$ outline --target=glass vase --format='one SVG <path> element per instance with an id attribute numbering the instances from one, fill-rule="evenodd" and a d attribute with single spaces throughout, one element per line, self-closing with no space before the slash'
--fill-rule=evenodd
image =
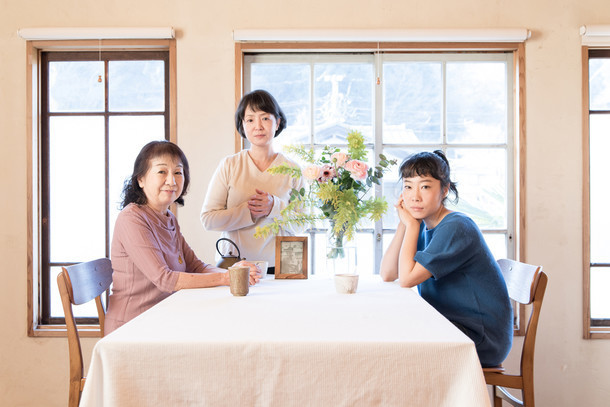
<path id="1" fill-rule="evenodd" d="M 327 231 L 326 256 L 326 271 L 329 277 L 333 277 L 337 275 L 357 275 L 357 252 L 355 242 L 346 239 L 342 231 L 338 233 L 333 231 L 333 225 L 331 224 Z"/>

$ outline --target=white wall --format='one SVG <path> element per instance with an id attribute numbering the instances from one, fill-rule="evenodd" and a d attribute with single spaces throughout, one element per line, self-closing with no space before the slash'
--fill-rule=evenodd
<path id="1" fill-rule="evenodd" d="M 183 232 L 200 257 L 212 260 L 216 234 L 204 232 L 197 219 L 209 178 L 220 158 L 233 151 L 234 68 L 233 28 L 473 28 L 508 27 L 530 28 L 534 35 L 526 42 L 527 196 L 527 262 L 543 264 L 550 279 L 542 315 L 536 362 L 536 397 L 539 406 L 606 406 L 610 397 L 610 340 L 583 340 L 581 327 L 582 277 L 582 219 L 581 62 L 579 25 L 610 23 L 610 3 L 606 0 L 442 0 L 427 2 L 416 0 L 263 0 L 259 2 L 244 0 L 205 1 L 189 0 L 106 0 L 0 0 L 0 184 L 2 191 L 0 241 L 0 327 L 0 406 L 64 406 L 67 400 L 68 360 L 66 338 L 28 338 L 26 334 L 26 128 L 25 41 L 17 36 L 18 28 L 44 26 L 174 26 L 178 31 L 178 138 L 192 165 L 192 187 L 179 216 Z M 84 354 L 89 355 L 95 340 L 85 340 Z M 75 205 L 81 203 L 76 184 L 73 199 Z"/>

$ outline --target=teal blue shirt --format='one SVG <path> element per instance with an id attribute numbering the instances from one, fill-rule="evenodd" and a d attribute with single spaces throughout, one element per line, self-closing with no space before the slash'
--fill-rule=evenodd
<path id="1" fill-rule="evenodd" d="M 490 251 L 477 225 L 465 213 L 453 212 L 446 215 L 435 228 L 428 231 L 422 221 L 417 248 L 417 252 L 414 259 L 431 273 L 432 277 L 419 285 L 418 290 L 423 298 L 474 341 L 482 367 L 500 365 L 504 360 L 512 347 L 513 321 L 513 314 L 505 282 L 498 265 Z"/>

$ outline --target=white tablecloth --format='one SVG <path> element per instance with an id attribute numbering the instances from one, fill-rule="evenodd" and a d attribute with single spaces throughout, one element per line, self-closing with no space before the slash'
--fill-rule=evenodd
<path id="1" fill-rule="evenodd" d="M 367 406 L 468 407 L 489 406 L 489 397 L 473 342 L 411 290 L 401 288 L 395 283 L 385 283 L 378 279 L 361 279 L 357 294 L 336 294 L 332 279 L 274 280 L 271 276 L 250 289 L 247 297 L 233 297 L 227 287 L 185 290 L 178 292 L 101 340 L 95 346 L 80 406 Z"/>

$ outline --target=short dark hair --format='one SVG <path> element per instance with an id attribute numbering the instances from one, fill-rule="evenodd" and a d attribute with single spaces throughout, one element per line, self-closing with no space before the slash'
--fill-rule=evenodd
<path id="1" fill-rule="evenodd" d="M 235 125 L 237 130 L 244 139 L 246 136 L 243 127 L 243 121 L 246 109 L 249 107 L 254 111 L 262 111 L 274 115 L 275 119 L 279 119 L 279 125 L 274 137 L 276 137 L 286 128 L 287 120 L 285 115 L 275 98 L 268 92 L 264 90 L 255 90 L 243 96 L 238 105 L 235 115 Z"/>
<path id="2" fill-rule="evenodd" d="M 122 193 L 123 199 L 121 205 L 121 209 L 131 203 L 135 203 L 139 205 L 145 205 L 147 201 L 146 195 L 140 186 L 138 180 L 146 175 L 151 166 L 151 160 L 155 158 L 167 155 L 179 160 L 182 164 L 183 168 L 184 182 L 182 193 L 175 201 L 177 204 L 184 205 L 184 201 L 183 197 L 186 195 L 190 180 L 190 174 L 189 165 L 185 155 L 181 149 L 175 144 L 165 140 L 160 141 L 154 141 L 150 142 L 143 147 L 135 160 L 132 175 L 126 179 Z"/>
<path id="3" fill-rule="evenodd" d="M 401 163 L 399 170 L 399 175 L 401 179 L 410 178 L 417 176 L 430 176 L 441 181 L 441 188 L 447 188 L 456 195 L 454 202 L 457 203 L 459 199 L 457 184 L 450 179 L 450 170 L 449 161 L 441 150 L 436 150 L 433 152 L 422 152 L 410 155 Z"/>

